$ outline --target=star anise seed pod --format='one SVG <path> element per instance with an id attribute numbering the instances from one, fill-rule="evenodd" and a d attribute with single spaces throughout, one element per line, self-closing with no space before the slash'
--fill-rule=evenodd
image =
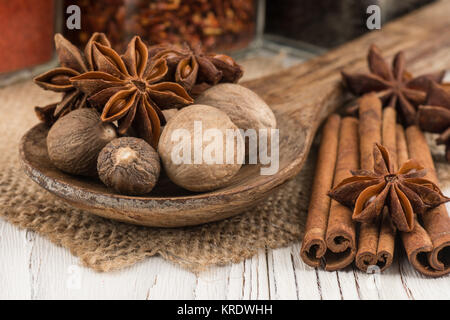
<path id="1" fill-rule="evenodd" d="M 168 65 L 169 71 L 168 73 L 170 80 L 175 81 L 181 85 L 193 96 L 197 96 L 211 86 L 221 82 L 228 82 L 235 83 L 243 76 L 243 69 L 230 57 L 223 54 L 204 53 L 200 47 L 192 48 L 186 44 L 180 47 L 168 44 L 161 44 L 149 47 L 150 56 L 156 59 L 161 58 L 165 59 Z"/>
<path id="2" fill-rule="evenodd" d="M 414 160 L 409 160 L 402 165 L 398 172 L 394 172 L 388 151 L 381 145 L 375 144 L 373 153 L 374 157 L 374 171 L 362 170 L 352 171 L 352 177 L 345 179 L 329 192 L 329 196 L 344 205 L 354 208 L 352 219 L 361 222 L 369 222 L 379 217 L 385 204 L 389 209 L 393 223 L 400 231 L 409 232 L 413 230 L 415 218 L 414 214 L 422 214 L 426 211 L 450 200 L 444 196 L 437 185 L 423 178 L 427 171 Z"/>
<path id="3" fill-rule="evenodd" d="M 398 52 L 393 59 L 392 70 L 383 58 L 379 49 L 375 45 L 371 45 L 368 55 L 368 65 L 371 72 L 366 74 L 360 73 L 350 74 L 346 72 L 342 72 L 342 76 L 345 83 L 349 90 L 354 94 L 358 96 L 371 92 L 376 92 L 377 96 L 383 101 L 384 106 L 391 106 L 397 108 L 405 124 L 410 125 L 415 124 L 417 107 L 425 102 L 426 92 L 430 82 L 441 82 L 445 74 L 445 71 L 420 76 L 414 78 L 405 68 L 405 56 L 402 51 Z M 353 106 L 350 111 L 355 111 Z"/>
<path id="4" fill-rule="evenodd" d="M 159 82 L 166 77 L 168 69 L 166 61 L 162 59 L 150 60 L 147 47 L 140 38 L 136 36 L 129 43 L 125 54 L 121 56 L 110 47 L 94 42 L 92 46 L 93 54 L 93 61 L 98 71 L 87 72 L 71 78 L 72 85 L 86 94 L 90 103 L 102 109 L 101 119 L 105 122 L 111 122 L 118 121 L 120 134 L 125 134 L 129 129 L 133 130 L 135 135 L 145 140 L 155 148 L 158 143 L 161 125 L 166 121 L 161 109 L 180 108 L 194 102 L 183 87 L 176 83 L 170 82 Z"/>
<path id="5" fill-rule="evenodd" d="M 110 45 L 109 41 L 103 33 L 94 33 L 91 37 L 86 45 L 84 54 L 75 46 L 66 39 L 60 34 L 55 34 L 55 44 L 56 50 L 60 64 L 60 66 L 37 76 L 34 80 L 36 84 L 47 90 L 64 93 L 61 102 L 52 104 L 42 107 L 35 107 L 35 113 L 40 120 L 50 126 L 59 118 L 73 110 L 80 108 L 87 107 L 86 100 L 87 98 L 85 94 L 74 87 L 70 81 L 70 78 L 95 69 L 92 62 L 92 46 L 95 41 L 109 47 Z"/>
<path id="6" fill-rule="evenodd" d="M 436 85 L 438 84 L 432 84 L 429 89 L 427 96 L 427 100 L 425 105 L 419 106 L 419 110 L 417 115 L 419 127 L 425 131 L 440 134 L 436 141 L 439 144 L 446 145 L 446 158 L 450 163 L 450 84 Z"/>

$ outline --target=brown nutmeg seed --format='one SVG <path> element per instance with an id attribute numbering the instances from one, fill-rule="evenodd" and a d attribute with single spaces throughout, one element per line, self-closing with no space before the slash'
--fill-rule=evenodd
<path id="1" fill-rule="evenodd" d="M 268 136 L 268 141 L 266 145 L 260 145 L 257 147 L 270 150 L 271 144 L 271 133 L 277 126 L 276 118 L 270 107 L 253 91 L 238 84 L 228 83 L 222 83 L 211 87 L 205 91 L 195 100 L 195 104 L 209 105 L 218 109 L 226 113 L 234 124 L 240 129 L 247 130 L 251 129 L 256 131 L 259 136 L 259 130 L 267 130 Z M 246 153 L 247 157 L 251 153 L 249 142 L 247 139 L 246 144 Z M 254 152 L 258 152 L 254 148 Z"/>
<path id="2" fill-rule="evenodd" d="M 215 190 L 226 186 L 242 167 L 244 154 L 242 149 L 239 153 L 239 145 L 243 149 L 244 141 L 236 126 L 225 113 L 213 107 L 204 105 L 192 105 L 179 110 L 169 121 L 165 127 L 159 141 L 158 149 L 165 171 L 172 182 L 188 190 L 198 192 Z M 215 132 L 220 133 L 225 137 L 227 130 L 231 130 L 237 133 L 236 137 L 230 142 L 234 143 L 227 148 L 227 143 L 226 139 L 212 139 L 212 141 L 203 140 L 201 150 L 213 147 L 214 150 L 222 150 L 222 154 L 214 152 L 212 164 L 203 159 L 203 153 L 201 163 L 194 163 L 193 154 L 196 152 L 194 142 L 196 133 L 195 124 L 197 121 L 202 124 L 202 130 L 215 130 Z M 182 161 L 175 161 L 174 154 L 184 153 L 184 150 L 192 150 L 190 157 Z M 186 139 L 181 142 L 174 139 L 174 133 L 179 130 L 187 132 Z M 225 160 L 229 156 L 232 160 L 229 164 Z M 175 151 L 181 146 L 182 151 Z"/>
<path id="3" fill-rule="evenodd" d="M 122 194 L 131 195 L 140 195 L 151 192 L 159 178 L 160 170 L 160 160 L 156 151 L 146 142 L 142 139 L 130 137 L 123 137 L 114 140 L 104 147 L 100 153 L 97 162 L 97 170 L 100 178 L 105 185 Z"/>
<path id="4" fill-rule="evenodd" d="M 71 112 L 56 121 L 50 130 L 47 137 L 47 146 L 49 158 L 56 167 L 65 172 L 72 174 L 88 176 L 96 176 L 97 172 L 96 168 L 98 155 L 102 148 L 109 142 L 117 137 L 117 134 L 114 125 L 102 122 L 98 113 L 95 109 L 87 108 L 83 108 Z"/>
<path id="5" fill-rule="evenodd" d="M 276 128 L 277 125 L 275 116 L 269 106 L 254 92 L 249 89 L 237 84 L 227 83 L 223 83 L 214 86 L 206 90 L 195 100 L 195 104 L 200 104 L 212 106 L 226 113 L 237 127 L 241 129 L 256 129 L 254 130 Z"/>

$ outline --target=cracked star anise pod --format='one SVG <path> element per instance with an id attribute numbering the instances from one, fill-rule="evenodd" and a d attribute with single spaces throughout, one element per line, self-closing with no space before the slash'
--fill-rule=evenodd
<path id="1" fill-rule="evenodd" d="M 90 103 L 102 109 L 101 118 L 103 122 L 111 122 L 118 121 L 120 134 L 130 133 L 144 139 L 155 148 L 158 143 L 161 126 L 165 121 L 161 109 L 180 108 L 194 102 L 184 88 L 175 82 L 159 82 L 165 77 L 168 70 L 165 59 L 150 60 L 147 47 L 140 38 L 136 36 L 130 42 L 124 55 L 120 56 L 116 51 L 99 43 L 93 42 L 93 60 L 97 70 L 85 73 L 71 78 L 72 84 L 78 89 L 86 94 Z"/>
<path id="2" fill-rule="evenodd" d="M 436 141 L 439 144 L 446 145 L 446 158 L 450 163 L 450 84 L 441 84 L 443 85 L 432 84 L 429 89 L 426 104 L 422 106 L 419 106 L 419 110 L 417 115 L 418 123 L 422 130 L 434 133 L 438 133 L 440 134 Z"/>
<path id="3" fill-rule="evenodd" d="M 47 105 L 43 107 L 35 107 L 35 113 L 40 120 L 50 126 L 59 118 L 72 111 L 79 108 L 88 107 L 86 100 L 86 95 L 71 84 L 70 78 L 95 69 L 94 68 L 92 57 L 92 46 L 95 41 L 109 47 L 110 43 L 103 33 L 94 33 L 89 40 L 85 47 L 84 54 L 75 46 L 66 39 L 60 34 L 55 34 L 55 44 L 56 50 L 60 64 L 61 65 L 36 77 L 34 80 L 36 84 L 45 89 L 57 92 L 63 92 L 63 96 L 60 102 Z"/>
<path id="4" fill-rule="evenodd" d="M 150 56 L 155 59 L 162 58 L 166 60 L 169 70 L 168 75 L 170 79 L 180 84 L 193 96 L 197 96 L 211 86 L 221 82 L 235 83 L 242 77 L 243 73 L 242 67 L 235 62 L 232 58 L 224 54 L 204 53 L 199 46 L 192 48 L 186 44 L 182 46 L 176 46 L 168 44 L 161 44 L 149 47 Z"/>
<path id="5" fill-rule="evenodd" d="M 352 73 L 342 72 L 342 76 L 345 83 L 349 90 L 354 94 L 358 96 L 371 92 L 376 92 L 377 96 L 383 101 L 384 106 L 391 106 L 397 109 L 403 120 L 406 125 L 411 125 L 415 123 L 416 117 L 416 111 L 419 105 L 425 103 L 426 93 L 430 82 L 441 82 L 444 76 L 445 71 L 419 76 L 414 78 L 405 68 L 405 56 L 402 51 L 398 52 L 393 59 L 392 70 L 383 58 L 379 49 L 375 45 L 371 45 L 368 55 L 368 64 L 370 73 Z M 357 107 L 353 106 L 350 111 L 354 111 Z"/>
<path id="6" fill-rule="evenodd" d="M 409 160 L 402 165 L 398 172 L 394 172 L 393 165 L 389 157 L 388 151 L 381 145 L 375 144 L 373 153 L 374 157 L 374 171 L 362 170 L 352 171 L 352 177 L 345 179 L 329 192 L 329 196 L 344 205 L 354 208 L 352 219 L 361 222 L 369 222 L 379 217 L 384 206 L 388 207 L 393 223 L 400 231 L 409 232 L 414 228 L 415 214 L 422 214 L 426 211 L 450 200 L 444 196 L 436 184 L 423 178 L 427 171 L 414 160 Z"/>

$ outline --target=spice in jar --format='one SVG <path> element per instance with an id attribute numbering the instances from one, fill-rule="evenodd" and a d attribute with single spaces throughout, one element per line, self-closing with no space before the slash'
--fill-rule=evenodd
<path id="1" fill-rule="evenodd" d="M 13 1 L 0 1 L 0 29 L 2 33 L 0 37 L 0 73 L 5 73 L 23 69 L 44 63 L 50 61 L 53 55 L 54 12 L 54 0 L 48 0 L 32 1 L 24 0 L 17 0 Z"/>
<path id="2" fill-rule="evenodd" d="M 116 50 L 123 51 L 128 43 L 134 35 L 138 35 L 149 44 L 169 43 L 176 44 L 182 44 L 186 41 L 192 48 L 201 43 L 206 51 L 215 50 L 229 51 L 246 47 L 253 38 L 255 29 L 255 0 L 116 0 L 83 0 L 79 1 L 65 0 L 65 7 L 75 4 L 81 8 L 81 30 L 65 30 L 65 36 L 77 45 L 82 46 L 86 43 L 93 32 L 105 32 Z"/>

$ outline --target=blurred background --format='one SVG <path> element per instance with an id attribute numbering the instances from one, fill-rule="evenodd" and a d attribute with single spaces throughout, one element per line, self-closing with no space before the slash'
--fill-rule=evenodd
<path id="1" fill-rule="evenodd" d="M 0 27 L 2 31 L 0 38 L 0 86 L 31 77 L 56 64 L 54 55 L 53 34 L 60 31 L 76 45 L 83 47 L 92 33 L 97 31 L 106 33 L 116 50 L 121 51 L 135 34 L 140 35 L 148 44 L 165 43 L 188 43 L 193 46 L 201 44 L 206 50 L 229 53 L 248 69 L 253 70 L 248 77 L 257 77 L 289 66 L 326 51 L 369 31 L 366 26 L 367 7 L 373 3 L 381 8 L 382 24 L 433 1 L 429 0 L 343 0 L 339 1 L 333 0 L 77 0 L 0 0 Z M 70 5 L 77 5 L 81 10 L 81 29 L 69 30 L 66 26 L 66 19 L 71 15 L 65 12 Z M 266 67 L 261 69 L 261 59 L 265 60 Z"/>

